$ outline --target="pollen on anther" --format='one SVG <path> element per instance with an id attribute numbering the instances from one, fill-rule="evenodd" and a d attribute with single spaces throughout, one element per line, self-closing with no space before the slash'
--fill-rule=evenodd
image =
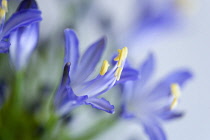
<path id="1" fill-rule="evenodd" d="M 2 4 L 1 2 L 2 6 L 2 9 L 4 9 L 6 13 L 8 10 L 8 5 L 7 0 L 2 0 Z"/>
<path id="2" fill-rule="evenodd" d="M 107 60 L 104 60 L 102 66 L 101 65 L 100 75 L 104 75 L 107 71 L 109 66 L 110 66 Z"/>
<path id="3" fill-rule="evenodd" d="M 181 94 L 181 93 L 179 85 L 175 83 L 176 84 L 171 84 L 171 91 L 172 95 L 176 98 L 179 98 Z"/>
<path id="4" fill-rule="evenodd" d="M 170 85 L 172 86 L 170 87 L 171 89 L 171 93 L 173 96 L 173 100 L 170 106 L 170 109 L 172 109 L 178 104 L 178 100 L 181 94 L 179 85 L 175 83 Z"/>
<path id="5" fill-rule="evenodd" d="M 4 9 L 0 8 L 0 19 L 3 19 L 6 13 L 6 11 Z"/>

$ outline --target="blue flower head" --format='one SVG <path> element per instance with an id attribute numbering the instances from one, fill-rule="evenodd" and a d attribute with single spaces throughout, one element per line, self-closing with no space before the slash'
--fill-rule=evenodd
<path id="1" fill-rule="evenodd" d="M 129 35 L 131 39 L 135 39 L 139 38 L 139 35 L 144 35 L 144 37 L 146 33 L 153 34 L 159 33 L 160 32 L 169 30 L 173 28 L 180 23 L 181 15 L 180 17 L 178 5 L 176 0 L 168 0 L 160 2 L 161 1 L 147 0 L 139 0 L 137 1 L 136 2 L 136 16 L 132 22 L 131 27 L 131 32 Z"/>
<path id="2" fill-rule="evenodd" d="M 39 36 L 39 22 L 34 22 L 34 21 L 25 26 L 23 26 L 18 28 L 13 32 L 10 33 L 10 37 L 9 37 L 11 45 L 9 51 L 10 49 L 10 56 L 11 60 L 15 66 L 16 69 L 19 70 L 25 67 L 30 56 L 32 52 L 37 45 L 38 40 Z M 19 6 L 17 10 L 17 13 L 19 13 L 27 11 L 35 12 L 34 14 L 39 12 L 37 4 L 35 0 L 23 0 Z"/>
<path id="3" fill-rule="evenodd" d="M 79 53 L 79 42 L 77 37 L 74 31 L 66 28 L 65 33 L 65 47 L 64 68 L 63 77 L 61 81 L 60 85 L 55 96 L 55 103 L 56 109 L 59 114 L 65 114 L 72 110 L 75 107 L 82 105 L 90 105 L 95 108 L 105 111 L 109 113 L 114 113 L 114 106 L 109 103 L 106 99 L 102 98 L 98 98 L 98 96 L 105 92 L 115 85 L 116 81 L 120 80 L 121 73 L 123 69 L 127 55 L 128 51 L 126 47 L 120 50 L 118 50 L 119 54 L 115 59 L 117 62 L 113 68 L 109 70 L 109 64 L 107 60 L 104 60 L 100 71 L 97 77 L 91 80 L 91 76 L 95 68 L 100 59 L 105 48 L 105 38 L 101 38 L 89 47 L 81 57 Z"/>
<path id="4" fill-rule="evenodd" d="M 151 54 L 145 62 L 141 65 L 139 69 L 140 79 L 135 81 L 131 81 L 127 82 L 122 85 L 123 93 L 122 117 L 126 119 L 135 119 L 138 123 L 143 125 L 145 133 L 149 136 L 150 140 L 166 140 L 165 134 L 161 126 L 161 121 L 167 120 L 171 120 L 182 116 L 183 113 L 174 109 L 179 100 L 180 94 L 180 89 L 182 88 L 186 81 L 190 79 L 193 75 L 187 70 L 178 70 L 168 75 L 157 83 L 156 85 L 152 86 L 149 82 L 153 74 L 155 65 L 154 56 Z"/>
<path id="5" fill-rule="evenodd" d="M 21 5 L 23 5 L 28 2 L 32 1 L 36 2 L 33 0 L 25 0 L 21 2 L 21 3 L 18 10 L 5 22 L 5 15 L 7 11 L 7 2 L 6 0 L 2 0 L 1 2 L 0 13 L 0 53 L 7 53 L 9 52 L 10 42 L 10 38 L 9 38 L 11 34 L 12 33 L 21 27 L 25 27 L 34 23 L 38 22 L 42 20 L 41 15 L 41 11 L 37 9 L 32 6 L 32 8 L 30 7 L 26 8 L 24 5 L 25 8 L 20 8 L 22 7 Z"/>

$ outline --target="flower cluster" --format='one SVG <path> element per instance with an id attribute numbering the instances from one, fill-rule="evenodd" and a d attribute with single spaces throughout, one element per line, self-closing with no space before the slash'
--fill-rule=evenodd
<path id="1" fill-rule="evenodd" d="M 38 93 L 35 95 L 31 94 L 36 87 L 26 80 L 31 75 L 28 63 L 33 52 L 39 43 L 40 22 L 42 21 L 42 13 L 39 8 L 36 0 L 22 0 L 18 5 L 16 11 L 6 18 L 9 12 L 9 5 L 7 0 L 0 0 L 0 53 L 8 54 L 12 65 L 9 69 L 16 69 L 7 79 L 12 78 L 9 80 L 0 80 L 0 139 L 24 139 L 39 140 L 50 139 L 54 140 L 61 139 L 91 139 L 105 130 L 117 122 L 122 118 L 129 120 L 134 120 L 143 127 L 150 140 L 167 140 L 166 135 L 162 128 L 161 121 L 170 120 L 183 116 L 182 112 L 175 110 L 176 105 L 179 103 L 182 86 L 192 77 L 192 73 L 186 69 L 180 69 L 173 72 L 166 76 L 155 85 L 151 85 L 152 78 L 155 68 L 155 59 L 152 53 L 148 57 L 138 69 L 132 67 L 129 60 L 129 46 L 118 49 L 118 53 L 111 55 L 112 61 L 103 60 L 100 68 L 96 67 L 100 62 L 105 49 L 111 45 L 107 45 L 107 37 L 102 37 L 89 46 L 84 53 L 80 55 L 79 39 L 76 33 L 73 29 L 67 28 L 64 31 L 65 44 L 64 51 L 64 60 L 61 68 L 63 74 L 56 73 L 60 76 L 60 83 L 53 87 L 54 91 L 45 96 Z M 92 108 L 104 111 L 111 114 L 118 114 L 112 118 L 98 123 L 96 122 L 95 130 L 93 129 L 86 134 L 76 137 L 69 134 L 70 128 L 66 127 L 65 120 L 66 116 L 70 118 L 75 115 L 73 110 L 83 105 L 90 105 Z M 154 17 L 149 7 L 150 1 L 145 3 L 147 6 L 143 10 L 143 14 L 141 27 L 135 27 L 135 32 L 139 32 L 139 29 L 145 28 L 152 29 L 156 23 L 162 24 L 171 20 L 170 13 L 161 12 L 158 17 Z M 122 106 L 115 106 L 102 96 L 107 92 L 114 87 L 116 88 L 115 92 L 119 93 L 116 101 Z M 35 87 L 30 89 L 30 93 L 25 94 L 27 87 Z M 36 80 L 36 73 L 34 77 L 28 81 Z M 48 43 L 40 42 L 42 47 Z M 58 59 L 62 57 L 58 55 L 53 59 Z M 171 10 L 168 6 L 164 11 Z M 42 67 L 37 63 L 36 68 Z M 68 124 L 73 120 L 69 119 Z M 62 48 L 58 49 L 63 52 Z M 139 17 L 135 20 L 140 20 Z"/>

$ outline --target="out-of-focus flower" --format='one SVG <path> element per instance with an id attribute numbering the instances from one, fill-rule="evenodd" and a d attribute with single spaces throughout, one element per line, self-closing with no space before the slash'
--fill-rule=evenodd
<path id="1" fill-rule="evenodd" d="M 141 76 L 139 80 L 135 81 L 130 81 L 123 84 L 123 92 L 124 100 L 122 106 L 122 117 L 128 119 L 133 119 L 142 124 L 144 128 L 145 133 L 148 135 L 151 140 L 165 140 L 166 138 L 165 134 L 161 126 L 161 121 L 170 120 L 180 117 L 184 114 L 179 111 L 173 110 L 178 101 L 180 95 L 180 91 L 179 87 L 183 87 L 184 83 L 192 77 L 192 74 L 187 70 L 178 70 L 168 75 L 157 83 L 157 84 L 153 86 L 149 85 L 149 82 L 152 76 L 154 69 L 154 58 L 152 53 L 139 69 L 139 72 Z"/>
<path id="2" fill-rule="evenodd" d="M 12 61 L 15 66 L 16 69 L 18 70 L 22 69 L 26 65 L 31 54 L 34 49 L 37 45 L 39 36 L 39 22 L 34 22 L 36 23 L 31 23 L 30 25 L 17 28 L 15 31 L 10 34 L 10 44 L 11 42 L 10 51 L 10 56 Z M 35 0 L 23 0 L 20 4 L 17 10 L 17 12 L 19 12 L 27 10 L 38 10 L 38 8 L 37 4 Z"/>
<path id="3" fill-rule="evenodd" d="M 38 22 L 42 20 L 41 15 L 41 11 L 37 9 L 30 9 L 30 6 L 27 10 L 26 5 L 25 5 L 23 9 L 20 6 L 20 10 L 19 8 L 17 12 L 16 12 L 4 23 L 5 16 L 6 12 L 7 11 L 2 8 L 3 6 L 1 8 L 0 13 L 1 11 L 0 17 L 1 21 L 0 26 L 0 53 L 8 53 L 9 51 L 10 44 L 9 39 L 10 34 L 15 31 L 19 28 L 21 27 L 25 27 L 32 24 L 36 22 Z M 22 4 L 27 2 L 31 2 L 35 0 L 29 1 L 26 0 L 22 2 Z M 3 4 L 4 1 L 6 3 L 5 0 L 2 0 L 2 4 L 3 5 L 7 5 L 5 4 Z M 27 40 L 26 38 L 25 41 L 29 40 L 28 37 L 31 38 L 30 36 L 27 36 Z M 2 10 L 5 11 L 3 15 Z M 20 42 L 21 41 L 17 42 L 20 43 Z"/>
<path id="4" fill-rule="evenodd" d="M 101 69 L 100 73 L 94 79 L 90 79 L 90 77 L 95 69 L 95 68 L 101 57 L 105 47 L 105 38 L 101 38 L 89 47 L 85 52 L 79 62 L 79 44 L 78 39 L 74 31 L 66 28 L 65 33 L 65 49 L 64 68 L 63 77 L 55 97 L 55 105 L 57 110 L 59 114 L 63 114 L 67 113 L 77 106 L 85 104 L 86 105 L 90 105 L 95 108 L 105 111 L 109 113 L 114 113 L 114 106 L 109 103 L 106 99 L 102 98 L 98 98 L 98 96 L 105 92 L 115 85 L 116 81 L 120 80 L 121 73 L 123 69 L 127 55 L 128 51 L 126 47 L 120 50 L 118 50 L 119 54 L 115 59 L 117 62 L 114 67 L 110 70 L 108 70 L 109 64 L 107 60 L 104 60 Z M 70 69 L 71 66 L 71 71 Z"/>
<path id="5" fill-rule="evenodd" d="M 134 21 L 135 27 L 136 32 L 140 32 L 146 29 L 149 30 L 151 30 L 155 28 L 166 28 L 176 24 L 174 23 L 177 23 L 178 19 L 178 13 L 179 13 L 176 0 L 171 0 L 165 1 L 162 3 L 158 2 L 161 3 L 159 5 L 157 4 L 159 3 L 152 0 L 145 1 L 140 0 L 137 5 L 139 6 L 142 5 L 141 8 L 137 7 L 139 8 L 137 16 Z"/>
<path id="6" fill-rule="evenodd" d="M 166 34 L 163 33 L 168 33 L 177 30 L 178 27 L 182 24 L 184 19 L 182 18 L 181 14 L 181 10 L 177 3 L 178 0 L 165 0 L 161 1 L 147 0 L 138 0 L 137 2 L 136 0 L 136 5 L 134 8 L 134 10 L 136 14 L 133 19 L 130 20 L 130 24 L 129 25 L 128 30 L 124 36 L 123 35 L 121 40 L 125 40 L 125 42 L 121 42 L 129 46 L 134 46 L 133 44 L 137 43 L 142 45 L 137 45 L 138 47 L 141 46 L 146 46 L 144 45 L 145 40 L 152 40 L 157 38 L 162 37 Z"/>

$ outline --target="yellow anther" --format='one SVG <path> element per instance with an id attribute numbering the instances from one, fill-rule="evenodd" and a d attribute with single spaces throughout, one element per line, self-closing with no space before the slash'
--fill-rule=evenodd
<path id="1" fill-rule="evenodd" d="M 122 51 L 119 49 L 118 48 L 118 53 L 119 53 L 117 57 L 114 58 L 114 61 L 119 61 L 120 60 L 120 56 Z"/>
<path id="2" fill-rule="evenodd" d="M 7 0 L 2 0 L 2 4 L 1 2 L 2 6 L 2 10 L 3 8 L 7 13 L 8 9 L 8 5 Z"/>
<path id="3" fill-rule="evenodd" d="M 174 97 L 175 98 L 179 98 L 181 94 L 180 88 L 178 84 L 172 84 L 171 87 L 171 92 Z"/>
<path id="4" fill-rule="evenodd" d="M 6 13 L 6 11 L 4 9 L 0 8 L 0 20 L 3 19 Z"/>
<path id="5" fill-rule="evenodd" d="M 104 75 L 107 71 L 109 66 L 110 66 L 107 60 L 104 60 L 100 71 L 100 75 Z"/>
<path id="6" fill-rule="evenodd" d="M 123 69 L 120 67 L 118 67 L 115 73 L 116 80 L 119 81 L 120 79 L 121 74 Z"/>
<path id="7" fill-rule="evenodd" d="M 172 109 L 177 105 L 179 97 L 180 97 L 181 93 L 179 85 L 175 83 L 176 84 L 171 84 L 171 92 L 173 96 L 173 100 L 171 104 L 170 109 Z"/>
<path id="8" fill-rule="evenodd" d="M 120 67 L 121 66 L 123 61 L 126 59 L 128 52 L 128 51 L 127 47 L 123 47 L 125 48 L 122 48 L 122 50 L 118 49 L 118 53 L 119 53 L 117 57 L 113 59 L 116 61 L 118 61 L 117 66 Z"/>

